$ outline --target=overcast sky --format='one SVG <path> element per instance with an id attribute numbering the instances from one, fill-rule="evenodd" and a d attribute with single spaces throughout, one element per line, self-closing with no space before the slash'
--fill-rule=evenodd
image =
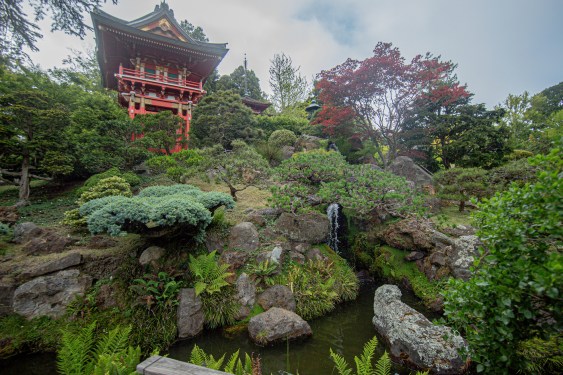
<path id="1" fill-rule="evenodd" d="M 167 0 L 178 21 L 185 19 L 203 28 L 211 42 L 228 43 L 229 52 L 219 67 L 220 74 L 229 74 L 242 62 L 246 52 L 250 69 L 254 70 L 259 78 L 263 90 L 269 93 L 268 68 L 275 53 L 286 53 L 309 79 L 323 69 L 329 69 L 349 58 L 363 59 L 369 56 L 378 41 L 392 42 L 408 60 L 418 53 L 430 52 L 458 64 L 457 73 L 459 79 L 475 94 L 474 102 L 483 102 L 491 107 L 503 101 L 509 93 L 519 94 L 526 90 L 534 94 L 563 80 L 563 0 L 260 0 Z M 45 68 L 60 65 L 69 48 L 84 49 L 95 46 L 93 32 L 83 40 L 60 33 L 51 33 L 48 19 L 41 23 L 44 37 L 38 44 L 41 52 L 31 54 L 33 61 Z M 119 18 L 130 20 L 151 12 L 161 0 L 119 0 L 118 5 L 106 4 L 103 10 Z"/>

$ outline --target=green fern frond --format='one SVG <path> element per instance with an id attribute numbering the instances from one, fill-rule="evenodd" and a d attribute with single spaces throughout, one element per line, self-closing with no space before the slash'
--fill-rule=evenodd
<path id="1" fill-rule="evenodd" d="M 377 337 L 374 337 L 365 344 L 361 355 L 359 358 L 355 356 L 354 359 L 356 363 L 357 371 L 358 375 L 371 375 L 373 371 L 372 362 L 378 343 Z"/>
<path id="2" fill-rule="evenodd" d="M 96 349 L 94 353 L 94 358 L 97 359 L 101 354 L 112 355 L 119 352 L 127 350 L 129 335 L 131 331 L 131 326 L 123 327 L 118 326 L 112 330 L 97 343 Z"/>
<path id="3" fill-rule="evenodd" d="M 388 353 L 384 351 L 384 353 L 379 359 L 376 364 L 375 371 L 374 375 L 390 375 L 391 371 L 391 361 Z"/>
<path id="4" fill-rule="evenodd" d="M 334 352 L 330 348 L 330 356 L 334 363 L 339 375 L 352 375 L 352 369 L 349 368 L 348 364 L 344 358 L 340 355 Z"/>
<path id="5" fill-rule="evenodd" d="M 189 362 L 196 365 L 201 366 L 203 366 L 206 361 L 207 357 L 206 353 L 199 347 L 198 347 L 196 343 L 192 349 Z"/>
<path id="6" fill-rule="evenodd" d="M 92 367 L 92 351 L 94 336 L 94 332 L 96 325 L 95 321 L 88 326 L 84 328 L 77 334 L 66 331 L 62 331 L 61 347 L 57 354 L 57 367 L 60 373 L 64 375 L 80 375 L 87 372 L 87 369 Z"/>
<path id="7" fill-rule="evenodd" d="M 238 350 L 234 353 L 233 353 L 225 365 L 223 371 L 229 373 L 234 374 L 237 362 L 239 355 L 239 351 L 241 350 Z"/>

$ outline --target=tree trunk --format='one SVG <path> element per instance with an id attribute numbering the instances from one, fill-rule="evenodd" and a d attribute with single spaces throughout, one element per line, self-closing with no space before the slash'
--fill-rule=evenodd
<path id="1" fill-rule="evenodd" d="M 235 202 L 237 201 L 237 197 L 236 194 L 238 190 L 236 189 L 231 185 L 229 185 L 230 193 L 230 194 Z"/>
<path id="2" fill-rule="evenodd" d="M 22 164 L 21 176 L 20 180 L 19 189 L 19 200 L 15 205 L 19 207 L 27 205 L 29 203 L 30 187 L 29 164 L 29 160 L 30 158 L 28 153 L 24 152 Z"/>
<path id="3" fill-rule="evenodd" d="M 459 205 L 459 212 L 463 212 L 465 209 L 465 200 L 460 200 Z"/>

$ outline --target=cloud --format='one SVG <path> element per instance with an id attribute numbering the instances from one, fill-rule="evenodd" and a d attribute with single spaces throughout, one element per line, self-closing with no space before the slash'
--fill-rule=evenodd
<path id="1" fill-rule="evenodd" d="M 393 42 L 407 59 L 427 51 L 458 64 L 457 74 L 462 83 L 466 83 L 475 95 L 474 101 L 493 106 L 504 100 L 510 93 L 517 94 L 526 90 L 536 93 L 563 80 L 561 66 L 563 59 L 563 24 L 559 19 L 563 11 L 563 2 L 558 0 L 481 0 L 463 1 L 441 0 L 277 0 L 207 0 L 203 1 L 167 0 L 178 20 L 187 19 L 193 24 L 202 27 L 212 42 L 228 42 L 229 52 L 219 67 L 221 74 L 228 74 L 242 63 L 246 52 L 250 67 L 259 77 L 263 91 L 269 92 L 268 73 L 270 62 L 275 53 L 285 52 L 307 77 L 341 63 L 349 57 L 360 59 L 368 57 L 378 41 Z M 35 61 L 45 68 L 60 64 L 70 48 L 82 48 L 94 45 L 93 34 L 89 33 L 84 41 L 59 33 L 50 33 L 48 20 L 41 23 L 45 38 L 39 42 L 40 52 L 31 54 Z M 146 0 L 120 0 L 117 6 L 107 3 L 103 7 L 104 11 L 127 20 L 139 17 L 153 10 L 155 2 Z"/>

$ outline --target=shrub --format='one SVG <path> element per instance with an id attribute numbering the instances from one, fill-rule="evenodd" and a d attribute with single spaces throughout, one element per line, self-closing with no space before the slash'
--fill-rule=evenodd
<path id="1" fill-rule="evenodd" d="M 499 167 L 492 169 L 489 173 L 488 182 L 495 191 L 501 191 L 507 189 L 512 183 L 516 183 L 517 185 L 522 186 L 527 183 L 533 182 L 536 180 L 537 168 L 532 165 L 525 159 L 520 159 L 506 163 Z"/>
<path id="2" fill-rule="evenodd" d="M 477 372 L 509 374 L 521 371 L 527 367 L 527 359 L 519 354 L 517 349 L 522 342 L 538 336 L 545 338 L 560 334 L 563 309 L 561 295 L 563 280 L 561 276 L 563 228 L 560 224 L 563 220 L 563 166 L 562 151 L 559 147 L 552 150 L 549 155 L 531 159 L 532 164 L 538 166 L 537 182 L 520 187 L 514 186 L 479 205 L 480 210 L 473 215 L 479 227 L 477 235 L 482 239 L 486 250 L 481 249 L 482 254 L 475 275 L 469 281 L 451 280 L 445 294 L 445 313 L 449 322 L 459 329 L 464 330 L 471 349 L 470 356 L 478 363 Z"/>
<path id="3" fill-rule="evenodd" d="M 131 186 L 136 186 L 141 183 L 141 179 L 135 174 L 131 172 L 122 173 L 118 168 L 114 167 L 104 172 L 94 175 L 87 179 L 81 188 L 79 188 L 76 192 L 79 197 L 83 193 L 99 183 L 100 180 L 111 177 L 121 177 Z"/>
<path id="4" fill-rule="evenodd" d="M 153 305 L 164 308 L 177 306 L 179 302 L 177 298 L 179 291 L 182 286 L 182 282 L 176 280 L 165 272 L 159 272 L 158 275 L 153 275 L 145 274 L 143 278 L 133 280 L 133 285 L 129 288 L 134 291 L 150 310 Z"/>
<path id="5" fill-rule="evenodd" d="M 274 147 L 280 148 L 284 146 L 293 146 L 297 140 L 295 133 L 290 130 L 283 129 L 277 130 L 272 133 L 268 139 L 268 144 Z"/>
<path id="6" fill-rule="evenodd" d="M 94 234 L 105 232 L 115 236 L 125 231 L 131 231 L 142 234 L 163 235 L 162 230 L 177 231 L 181 229 L 192 231 L 196 240 L 201 242 L 205 235 L 205 229 L 212 221 L 212 211 L 222 205 L 232 209 L 234 202 L 227 194 L 214 192 L 205 193 L 194 187 L 185 185 L 174 185 L 170 186 L 156 186 L 145 189 L 137 196 L 129 198 L 120 196 L 105 197 L 85 203 L 80 209 L 80 216 L 87 216 L 88 229 Z"/>
<path id="7" fill-rule="evenodd" d="M 438 196 L 444 199 L 459 200 L 459 211 L 463 212 L 465 208 L 465 202 L 473 197 L 479 199 L 491 195 L 491 189 L 487 180 L 488 176 L 486 170 L 479 168 L 454 168 L 439 172 L 434 175 L 434 180 L 438 186 Z"/>

